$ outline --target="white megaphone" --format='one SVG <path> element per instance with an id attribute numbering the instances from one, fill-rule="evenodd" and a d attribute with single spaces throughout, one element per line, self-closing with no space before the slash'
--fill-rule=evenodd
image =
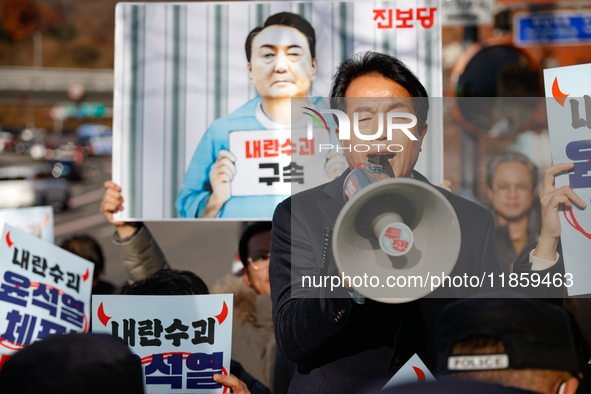
<path id="1" fill-rule="evenodd" d="M 385 303 L 404 303 L 426 296 L 440 285 L 430 277 L 449 275 L 455 266 L 460 249 L 461 237 L 458 218 L 451 204 L 440 192 L 427 183 L 407 178 L 391 178 L 381 171 L 383 167 L 369 163 L 354 170 L 347 178 L 344 185 L 344 196 L 347 201 L 337 218 L 332 238 L 333 257 L 344 280 L 363 296 Z"/>

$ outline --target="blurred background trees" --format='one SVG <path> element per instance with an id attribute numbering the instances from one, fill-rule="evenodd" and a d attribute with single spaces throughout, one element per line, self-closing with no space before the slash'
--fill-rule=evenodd
<path id="1" fill-rule="evenodd" d="M 0 10 L 0 64 L 12 66 L 34 66 L 34 37 L 36 33 L 42 37 L 42 67 L 51 67 L 113 68 L 114 38 L 114 11 L 116 0 L 2 0 Z"/>

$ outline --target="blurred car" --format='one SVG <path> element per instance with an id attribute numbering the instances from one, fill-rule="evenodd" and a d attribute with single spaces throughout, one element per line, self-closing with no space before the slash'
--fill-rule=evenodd
<path id="1" fill-rule="evenodd" d="M 85 154 L 89 156 L 110 156 L 112 153 L 112 128 L 101 124 L 89 123 L 80 126 L 77 130 L 76 133 L 78 139 L 77 144 L 81 146 Z"/>
<path id="2" fill-rule="evenodd" d="M 61 136 L 57 138 L 47 138 L 41 142 L 35 142 L 30 148 L 29 153 L 34 160 L 39 160 L 43 159 L 49 163 L 52 167 L 51 172 L 55 178 L 63 177 L 71 181 L 78 181 L 82 179 L 82 170 L 81 163 L 84 158 L 81 147 L 76 145 L 73 141 L 74 136 Z"/>
<path id="3" fill-rule="evenodd" d="M 112 156 L 112 131 L 110 130 L 98 136 L 91 137 L 89 140 L 89 144 L 88 149 L 89 155 L 98 156 Z"/>
<path id="4" fill-rule="evenodd" d="M 44 143 L 47 133 L 46 129 L 40 128 L 28 128 L 21 131 L 14 146 L 14 151 L 18 154 L 24 154 L 28 153 L 33 145 L 41 143 Z"/>
<path id="5" fill-rule="evenodd" d="M 12 147 L 16 144 L 16 140 L 13 134 L 9 132 L 5 131 L 0 131 L 0 152 L 4 151 L 4 150 L 8 151 L 12 149 Z"/>
<path id="6" fill-rule="evenodd" d="M 52 166 L 45 164 L 0 167 L 0 208 L 16 208 L 33 206 L 48 205 L 53 206 L 55 212 L 59 212 L 67 209 L 70 196 L 70 189 L 68 181 L 62 178 L 57 178 L 52 175 Z"/>
<path id="7" fill-rule="evenodd" d="M 82 179 L 82 175 L 81 163 L 84 158 L 81 147 L 77 146 L 72 142 L 67 143 L 59 146 L 53 150 L 47 149 L 46 157 L 52 168 L 52 173 L 55 178 L 62 177 L 72 181 L 78 181 Z"/>

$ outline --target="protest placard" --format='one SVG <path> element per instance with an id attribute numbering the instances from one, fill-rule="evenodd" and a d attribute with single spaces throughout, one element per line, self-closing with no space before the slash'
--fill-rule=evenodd
<path id="1" fill-rule="evenodd" d="M 3 230 L 3 227 L 5 223 L 13 226 L 30 234 L 38 237 L 50 243 L 54 243 L 54 216 L 53 207 L 48 206 L 12 209 L 0 209 L 0 234 Z"/>
<path id="2" fill-rule="evenodd" d="M 92 329 L 93 333 L 109 333 L 122 339 L 138 357 L 141 362 L 146 390 L 147 394 L 174 393 L 222 393 L 225 389 L 213 380 L 214 373 L 228 375 L 230 370 L 233 298 L 231 294 L 215 295 L 149 296 L 119 295 L 93 295 L 93 314 Z"/>
<path id="3" fill-rule="evenodd" d="M 94 264 L 45 241 L 6 224 L 0 242 L 0 347 L 0 366 L 10 355 L 37 340 L 53 334 L 76 332 L 89 332 L 90 296 L 92 287 Z"/>
<path id="4" fill-rule="evenodd" d="M 294 192 L 304 190 L 311 185 L 319 185 L 330 181 L 328 174 L 324 170 L 327 152 L 331 150 L 327 148 L 323 155 L 316 154 L 321 144 L 326 145 L 330 143 L 329 135 L 318 130 L 312 139 L 306 138 L 306 129 L 300 128 L 290 130 L 265 130 L 235 131 L 230 133 L 229 140 L 230 149 L 235 154 L 237 171 L 232 184 L 232 195 L 237 196 L 272 195 L 288 195 Z"/>
<path id="5" fill-rule="evenodd" d="M 121 186 L 127 208 L 116 216 L 122 220 L 164 220 L 173 218 L 270 219 L 277 204 L 301 186 L 300 182 L 290 182 L 293 189 L 279 188 L 271 195 L 267 189 L 262 196 L 259 178 L 279 178 L 283 184 L 283 173 L 299 173 L 302 165 L 296 160 L 269 168 L 273 176 L 258 176 L 246 181 L 255 183 L 244 188 L 242 163 L 235 162 L 235 178 L 227 182 L 212 182 L 210 171 L 227 150 L 236 156 L 229 141 L 233 134 L 286 129 L 291 124 L 289 97 L 299 97 L 308 101 L 304 107 L 319 111 L 329 105 L 321 99 L 328 94 L 336 67 L 353 54 L 371 50 L 393 55 L 404 62 L 420 79 L 431 97 L 442 97 L 441 40 L 441 12 L 438 2 L 401 0 L 376 3 L 371 1 L 271 2 L 118 3 L 116 13 L 116 24 L 113 180 Z M 422 152 L 415 168 L 436 185 L 443 181 L 443 147 L 442 108 L 433 105 L 428 114 L 429 131 L 423 141 Z M 333 165 L 325 166 L 329 151 L 320 151 L 316 142 L 314 154 L 321 163 L 313 173 L 324 173 L 316 179 L 304 179 L 305 189 L 314 187 L 336 177 Z M 285 47 L 298 48 L 298 54 L 263 55 L 258 45 L 263 36 Z M 208 206 L 210 196 L 219 185 L 229 183 L 230 188 L 215 195 L 227 197 L 222 208 Z M 331 141 L 336 141 L 334 126 L 327 122 Z M 340 173 L 349 167 L 342 155 Z M 269 150 L 275 149 L 275 137 L 270 137 Z M 273 25 L 257 32 L 271 18 Z M 287 100 L 271 103 L 277 96 Z M 282 144 L 290 137 L 276 138 Z M 304 169 L 305 178 L 313 172 Z M 297 17 L 285 17 L 285 12 Z"/>
<path id="6" fill-rule="evenodd" d="M 574 170 L 557 175 L 555 181 L 556 189 L 567 185 L 587 203 L 585 210 L 574 206 L 560 210 L 562 249 L 566 274 L 572 275 L 572 285 L 567 288 L 569 295 L 591 294 L 591 266 L 589 262 L 589 252 L 591 248 L 591 185 L 591 96 L 591 64 L 548 69 L 544 70 L 544 78 L 549 130 L 553 163 L 574 163 Z"/>

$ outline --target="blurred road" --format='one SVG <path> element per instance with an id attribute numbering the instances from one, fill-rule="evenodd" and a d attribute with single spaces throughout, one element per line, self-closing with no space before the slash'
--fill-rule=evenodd
<path id="1" fill-rule="evenodd" d="M 168 261 L 174 268 L 190 270 L 196 273 L 210 286 L 232 269 L 232 265 L 242 227 L 242 222 L 152 222 L 146 224 L 158 242 Z M 111 240 L 115 228 L 107 222 L 99 211 L 100 203 L 104 192 L 103 183 L 111 178 L 111 157 L 86 157 L 82 163 L 82 180 L 78 182 L 71 182 L 71 197 L 69 203 L 70 208 L 60 213 L 55 214 L 55 234 L 57 246 L 67 238 L 77 234 L 88 234 L 96 238 L 102 246 L 106 261 L 105 279 L 118 286 L 126 282 L 125 273 L 120 263 L 121 259 L 118 249 Z M 35 162 L 28 154 L 19 155 L 13 152 L 1 152 L 0 157 L 0 166 L 19 164 L 31 164 Z"/>

